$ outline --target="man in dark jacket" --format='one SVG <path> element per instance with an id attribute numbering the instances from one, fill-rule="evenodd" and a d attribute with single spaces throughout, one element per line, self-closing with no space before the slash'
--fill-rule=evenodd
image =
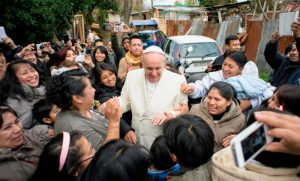
<path id="1" fill-rule="evenodd" d="M 121 43 L 122 43 L 122 47 L 120 46 L 118 41 L 117 32 L 113 30 L 115 30 L 115 28 L 112 28 L 111 38 L 112 48 L 116 56 L 116 64 L 117 68 L 118 68 L 120 60 L 125 56 L 125 52 L 126 53 L 129 51 L 130 41 L 129 37 L 132 33 L 128 25 L 124 25 L 123 29 L 123 33 L 127 33 L 128 35 L 129 36 L 124 36 Z"/>
<path id="2" fill-rule="evenodd" d="M 278 32 L 276 32 L 272 34 L 272 38 L 271 39 L 267 44 L 264 51 L 264 55 L 267 62 L 274 70 L 274 74 L 273 79 L 271 83 L 273 86 L 277 87 L 284 84 L 289 84 L 300 85 L 300 68 L 299 53 L 296 46 L 296 43 L 293 44 L 292 49 L 288 54 L 288 56 L 284 56 L 278 52 L 278 42 L 280 37 Z M 294 34 L 295 38 L 296 36 L 296 41 L 299 45 L 300 41 L 300 33 L 298 33 L 295 29 Z"/>
<path id="3" fill-rule="evenodd" d="M 225 58 L 231 53 L 238 51 L 240 51 L 241 46 L 240 45 L 240 41 L 238 37 L 239 36 L 233 35 L 228 35 L 225 40 L 225 46 L 226 50 L 224 54 L 216 58 L 212 64 L 208 65 L 208 72 L 210 72 L 217 71 L 222 69 L 222 65 L 224 61 Z"/>

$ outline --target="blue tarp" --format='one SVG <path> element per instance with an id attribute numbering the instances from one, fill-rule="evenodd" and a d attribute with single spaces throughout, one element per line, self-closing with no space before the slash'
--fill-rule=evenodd
<path id="1" fill-rule="evenodd" d="M 131 25 L 134 26 L 157 26 L 158 25 L 156 21 L 157 20 L 132 20 Z"/>

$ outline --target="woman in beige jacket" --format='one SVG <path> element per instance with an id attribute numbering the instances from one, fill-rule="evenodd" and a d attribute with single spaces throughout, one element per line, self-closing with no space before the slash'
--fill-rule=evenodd
<path id="1" fill-rule="evenodd" d="M 189 113 L 200 117 L 207 122 L 213 131 L 215 138 L 215 145 L 214 150 L 215 152 L 229 145 L 232 138 L 244 128 L 246 124 L 245 116 L 241 111 L 238 101 L 234 98 L 235 96 L 235 92 L 231 85 L 225 82 L 216 82 L 211 85 L 208 91 L 207 96 L 203 98 L 199 105 L 198 103 L 192 107 Z"/>

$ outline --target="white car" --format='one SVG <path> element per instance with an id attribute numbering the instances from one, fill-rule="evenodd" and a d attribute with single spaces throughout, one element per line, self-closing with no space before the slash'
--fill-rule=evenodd
<path id="1" fill-rule="evenodd" d="M 172 64 L 176 68 L 177 68 L 188 76 L 198 73 L 204 73 L 207 68 L 208 64 L 212 63 L 218 56 L 222 55 L 222 51 L 216 42 L 216 41 L 208 37 L 196 35 L 185 35 L 181 36 L 176 36 L 168 37 L 163 46 L 163 51 L 165 52 L 167 59 L 167 63 Z"/>

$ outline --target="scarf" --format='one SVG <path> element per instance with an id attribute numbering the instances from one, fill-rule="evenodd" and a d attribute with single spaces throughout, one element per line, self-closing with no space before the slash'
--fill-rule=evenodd
<path id="1" fill-rule="evenodd" d="M 25 97 L 26 97 L 28 101 L 32 101 L 36 99 L 38 100 L 43 99 L 44 99 L 46 94 L 46 90 L 44 86 L 41 86 L 34 88 L 31 87 L 23 84 L 22 87 L 25 93 Z"/>
<path id="2" fill-rule="evenodd" d="M 128 51 L 125 55 L 125 58 L 128 65 L 136 66 L 140 66 L 141 62 L 142 54 L 141 54 L 137 57 L 130 53 L 132 52 Z"/>

